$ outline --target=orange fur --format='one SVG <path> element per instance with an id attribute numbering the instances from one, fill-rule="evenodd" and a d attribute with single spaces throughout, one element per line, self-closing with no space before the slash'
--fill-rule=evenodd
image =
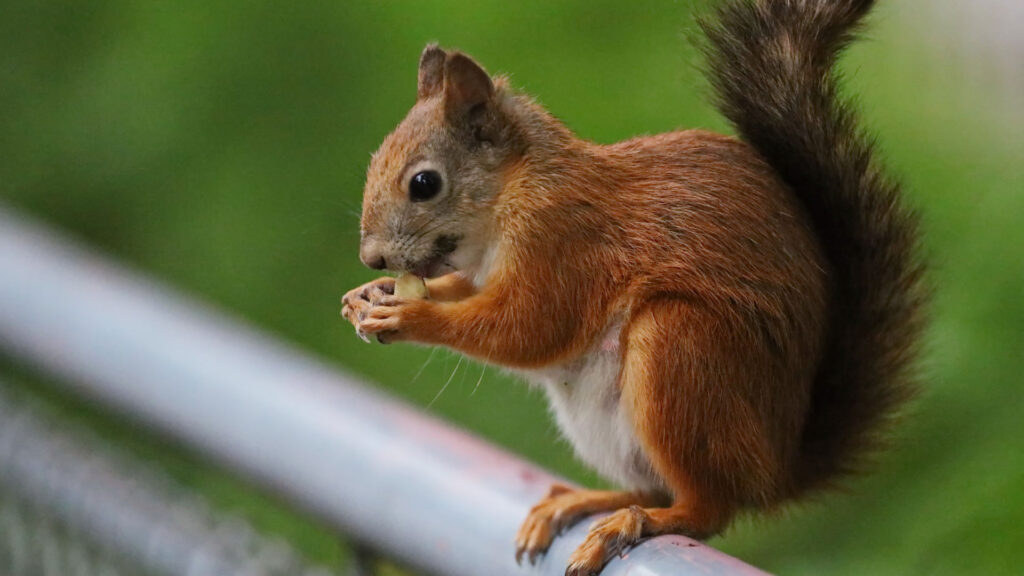
<path id="1" fill-rule="evenodd" d="M 454 272 L 437 278 L 427 279 L 426 284 L 430 299 L 438 301 L 453 301 L 465 299 L 474 294 L 476 290 L 472 283 L 463 275 L 457 272 Z"/>

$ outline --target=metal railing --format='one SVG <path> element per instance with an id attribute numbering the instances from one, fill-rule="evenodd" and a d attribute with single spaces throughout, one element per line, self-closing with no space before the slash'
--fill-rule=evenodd
<path id="1" fill-rule="evenodd" d="M 283 495 L 366 546 L 421 571 L 446 575 L 482 575 L 563 574 L 569 554 L 583 539 L 589 522 L 582 522 L 559 538 L 537 566 L 515 564 L 512 537 L 529 509 L 556 477 L 476 438 L 403 405 L 235 320 L 127 271 L 45 229 L 0 208 L 0 345 L 85 394 L 184 442 Z M 610 563 L 602 574 L 763 574 L 758 570 L 702 544 L 680 536 L 664 536 L 648 540 Z"/>
<path id="2" fill-rule="evenodd" d="M 28 403 L 14 399 L 0 383 L 0 574 L 13 576 L 332 576 L 326 569 L 310 567 L 283 541 L 262 536 L 242 519 L 210 506 L 202 497 L 184 490 L 160 471 L 117 452 L 77 426 L 69 426 Z"/>

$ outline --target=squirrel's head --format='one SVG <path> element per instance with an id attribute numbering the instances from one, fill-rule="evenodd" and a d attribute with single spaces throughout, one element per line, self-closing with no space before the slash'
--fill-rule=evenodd
<path id="1" fill-rule="evenodd" d="M 502 110 L 504 84 L 499 80 L 497 86 L 483 68 L 465 54 L 428 45 L 419 62 L 417 102 L 372 158 L 364 192 L 361 226 L 360 259 L 371 268 L 411 272 L 422 277 L 433 277 L 457 270 L 469 272 L 477 268 L 487 247 L 494 202 L 503 185 L 503 171 L 517 154 L 511 126 Z"/>

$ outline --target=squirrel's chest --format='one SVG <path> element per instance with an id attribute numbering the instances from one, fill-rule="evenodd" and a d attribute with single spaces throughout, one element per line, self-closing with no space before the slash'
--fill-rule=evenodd
<path id="1" fill-rule="evenodd" d="M 596 469 L 599 473 L 627 489 L 640 490 L 661 490 L 663 485 L 653 472 L 636 436 L 630 413 L 622 405 L 619 381 L 621 356 L 618 346 L 618 334 L 620 327 L 608 331 L 597 347 L 579 358 L 560 366 L 527 372 L 528 378 L 544 387 L 553 413 L 563 434 L 571 443 L 579 458 Z"/>

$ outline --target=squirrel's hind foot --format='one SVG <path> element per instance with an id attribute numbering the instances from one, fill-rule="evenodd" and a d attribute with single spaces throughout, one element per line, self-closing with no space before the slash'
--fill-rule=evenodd
<path id="1" fill-rule="evenodd" d="M 647 538 L 669 534 L 681 535 L 697 539 L 704 539 L 718 531 L 717 527 L 706 529 L 695 528 L 691 522 L 691 515 L 687 509 L 677 506 L 666 508 L 644 508 L 635 504 L 619 510 L 595 523 L 591 528 L 583 543 L 570 555 L 569 564 L 565 572 L 566 576 L 586 576 L 597 575 L 612 558 L 621 554 L 628 548 Z"/>
<path id="2" fill-rule="evenodd" d="M 555 484 L 551 488 L 547 496 L 531 509 L 516 537 L 516 561 L 521 562 L 524 556 L 533 564 L 539 556 L 547 550 L 556 536 L 586 516 L 597 513 L 617 510 L 630 506 L 655 505 L 660 497 L 641 493 L 609 491 L 577 490 L 561 484 Z"/>

